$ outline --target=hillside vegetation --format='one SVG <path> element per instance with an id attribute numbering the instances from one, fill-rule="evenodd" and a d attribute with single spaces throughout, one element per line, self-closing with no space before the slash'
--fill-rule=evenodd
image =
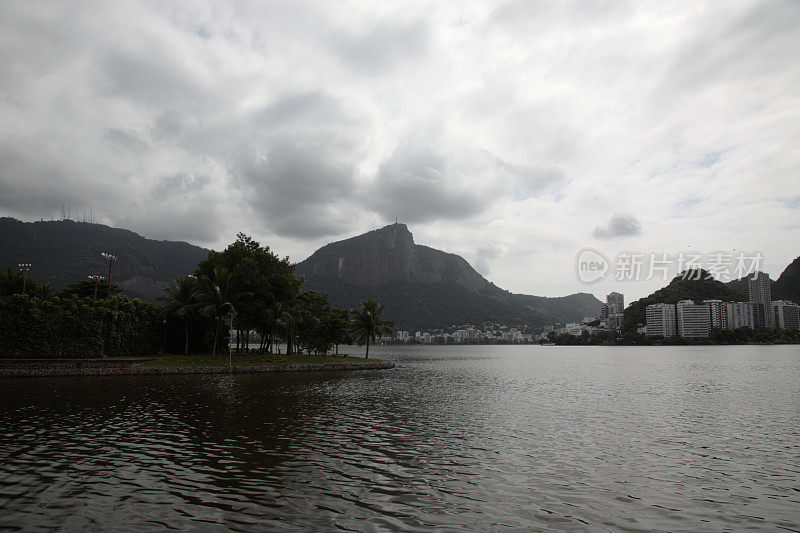
<path id="1" fill-rule="evenodd" d="M 128 230 L 113 228 L 104 225 L 70 221 L 43 221 L 28 223 L 9 218 L 0 218 L 0 270 L 9 267 L 16 270 L 18 263 L 31 263 L 29 277 L 59 290 L 65 288 L 68 284 L 87 279 L 89 275 L 108 275 L 108 263 L 100 256 L 101 252 L 116 254 L 117 259 L 113 264 L 112 279 L 127 295 L 153 301 L 163 295 L 172 278 L 181 277 L 195 270 L 199 262 L 208 256 L 208 250 L 183 242 L 151 240 Z"/>
<path id="2" fill-rule="evenodd" d="M 785 299 L 800 303 L 800 256 L 787 266 L 778 279 L 772 284 L 772 295 L 773 299 Z"/>
<path id="3" fill-rule="evenodd" d="M 631 303 L 624 311 L 624 317 L 623 330 L 627 331 L 635 329 L 646 322 L 646 307 L 651 304 L 662 303 L 674 304 L 681 300 L 691 300 L 698 302 L 709 299 L 717 299 L 725 301 L 746 301 L 748 297 L 732 289 L 722 282 L 712 279 L 708 279 L 709 273 L 700 270 L 700 279 L 694 279 L 695 275 L 689 275 L 686 280 L 680 275 L 676 277 L 665 287 L 644 298 Z"/>
<path id="4" fill-rule="evenodd" d="M 772 300 L 777 300 L 782 299 L 800 303 L 800 256 L 791 262 L 776 280 L 771 281 Z M 743 277 L 726 283 L 727 287 L 739 293 L 746 298 L 749 297 L 747 277 Z"/>

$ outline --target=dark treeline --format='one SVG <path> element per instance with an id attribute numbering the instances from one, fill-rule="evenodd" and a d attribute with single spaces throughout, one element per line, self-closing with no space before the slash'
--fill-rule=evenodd
<path id="1" fill-rule="evenodd" d="M 246 235 L 239 234 L 236 241 L 221 252 L 210 252 L 207 259 L 200 262 L 194 274 L 175 279 L 158 305 L 116 294 L 119 289 L 105 281 L 78 281 L 57 294 L 47 286 L 10 269 L 0 275 L 0 355 L 26 357 L 78 357 L 103 355 L 136 355 L 157 353 L 217 353 L 229 343 L 229 324 L 235 330 L 235 351 L 246 351 L 251 344 L 250 331 L 256 332 L 260 338 L 259 353 L 273 353 L 285 342 L 287 354 L 311 353 L 324 354 L 333 349 L 338 354 L 339 344 L 354 341 L 367 346 L 392 325 L 381 319 L 382 306 L 371 299 L 362 302 L 358 311 L 349 312 L 333 307 L 324 293 L 302 290 L 303 279 L 297 276 L 288 258 L 281 258 Z"/>
<path id="2" fill-rule="evenodd" d="M 0 355 L 7 357 L 67 357 L 98 356 L 102 354 L 127 355 L 137 355 L 156 352 L 159 348 L 161 324 L 154 305 L 144 301 L 120 296 L 94 301 L 72 295 L 30 296 L 26 290 L 26 295 L 16 294 L 0 298 Z"/>
<path id="3" fill-rule="evenodd" d="M 206 260 L 200 262 L 195 275 L 174 280 L 164 299 L 166 313 L 181 320 L 184 332 L 183 352 L 188 353 L 192 344 L 192 333 L 203 330 L 198 325 L 210 321 L 213 332 L 210 344 L 212 354 L 216 353 L 222 336 L 227 341 L 227 324 L 232 325 L 236 332 L 236 351 L 242 351 L 251 344 L 250 331 L 256 331 L 261 339 L 259 352 L 273 353 L 281 340 L 286 343 L 286 353 L 293 354 L 303 351 L 322 353 L 349 341 L 349 320 L 347 312 L 332 307 L 325 294 L 302 290 L 303 280 L 295 275 L 294 267 L 287 258 L 281 258 L 246 235 L 239 234 L 236 241 L 221 252 L 212 251 Z"/>

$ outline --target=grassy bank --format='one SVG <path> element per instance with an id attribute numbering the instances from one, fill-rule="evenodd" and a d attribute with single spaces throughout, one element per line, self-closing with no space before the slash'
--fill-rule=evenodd
<path id="1" fill-rule="evenodd" d="M 302 364 L 345 363 L 373 363 L 384 362 L 380 359 L 346 356 L 322 355 L 288 355 L 278 354 L 256 355 L 250 354 L 242 355 L 232 354 L 232 366 L 251 366 L 274 365 Z M 209 355 L 191 355 L 187 356 L 177 355 L 170 355 L 161 357 L 143 364 L 142 367 L 195 367 L 218 366 L 228 366 L 229 360 L 227 352 L 226 354 L 213 356 Z"/>

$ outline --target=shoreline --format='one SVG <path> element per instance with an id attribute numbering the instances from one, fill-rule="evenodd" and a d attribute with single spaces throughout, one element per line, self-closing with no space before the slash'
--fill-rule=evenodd
<path id="1" fill-rule="evenodd" d="M 87 376 L 128 375 L 205 374 L 250 373 L 285 372 L 338 371 L 373 370 L 391 369 L 395 367 L 395 363 L 385 362 L 367 362 L 365 363 L 283 363 L 249 366 L 198 366 L 168 367 L 146 367 L 138 365 L 36 365 L 13 367 L 0 367 L 0 378 L 7 377 Z"/>

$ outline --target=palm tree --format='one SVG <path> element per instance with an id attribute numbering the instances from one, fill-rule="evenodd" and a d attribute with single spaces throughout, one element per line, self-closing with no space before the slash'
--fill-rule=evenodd
<path id="1" fill-rule="evenodd" d="M 287 343 L 286 354 L 291 355 L 298 353 L 296 338 L 297 325 L 302 320 L 302 312 L 304 308 L 304 303 L 298 298 L 293 298 L 282 303 L 280 312 L 277 316 L 277 320 L 276 324 L 283 329 L 284 335 Z"/>
<path id="2" fill-rule="evenodd" d="M 352 332 L 359 346 L 366 342 L 366 351 L 365 358 L 368 358 L 370 341 L 375 342 L 377 337 L 381 336 L 386 332 L 390 332 L 393 325 L 391 321 L 381 320 L 381 315 L 385 307 L 372 298 L 359 302 L 360 309 L 352 312 L 353 317 L 352 322 Z"/>
<path id="3" fill-rule="evenodd" d="M 50 286 L 43 283 L 36 283 L 32 288 L 31 292 L 32 296 L 43 299 L 48 299 L 52 298 L 55 294 L 54 290 Z"/>
<path id="4" fill-rule="evenodd" d="M 260 319 L 262 332 L 262 336 L 266 338 L 263 347 L 269 353 L 273 353 L 273 346 L 275 339 L 276 331 L 282 310 L 282 306 L 281 302 L 273 302 L 271 306 L 264 306 L 260 311 Z"/>
<path id="5" fill-rule="evenodd" d="M 13 271 L 9 266 L 6 273 L 0 272 L 0 295 L 6 295 L 10 296 L 14 294 L 22 292 L 23 280 L 23 276 L 22 272 Z"/>
<path id="6" fill-rule="evenodd" d="M 212 356 L 216 355 L 218 341 L 222 318 L 228 314 L 236 314 L 234 303 L 243 297 L 245 293 L 233 294 L 233 276 L 224 268 L 218 269 L 213 270 L 213 279 L 205 276 L 200 278 L 197 294 L 197 300 L 199 304 L 199 311 L 201 315 L 214 319 L 216 323 L 215 327 L 214 342 L 212 348 Z"/>
<path id="7" fill-rule="evenodd" d="M 183 320 L 185 329 L 185 344 L 184 355 L 188 355 L 189 339 L 189 318 L 191 314 L 197 306 L 197 280 L 192 276 L 187 275 L 182 278 L 174 278 L 172 286 L 164 289 L 169 296 L 159 298 L 159 300 L 165 301 L 165 311 L 170 314 L 174 315 Z"/>

